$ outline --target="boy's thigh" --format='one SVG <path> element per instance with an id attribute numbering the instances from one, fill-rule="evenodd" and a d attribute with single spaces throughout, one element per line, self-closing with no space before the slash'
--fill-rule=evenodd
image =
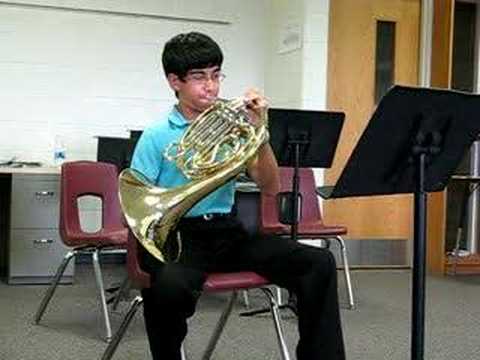
<path id="1" fill-rule="evenodd" d="M 332 265 L 333 257 L 329 250 L 306 245 L 276 236 L 261 236 L 248 243 L 240 253 L 240 257 L 242 257 L 245 264 L 253 270 L 258 272 L 266 276 L 273 282 L 283 285 L 299 277 L 307 274 L 315 267 L 320 268 L 324 267 L 326 272 Z"/>

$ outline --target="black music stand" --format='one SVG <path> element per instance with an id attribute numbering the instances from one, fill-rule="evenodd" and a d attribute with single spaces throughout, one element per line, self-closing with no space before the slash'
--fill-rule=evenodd
<path id="1" fill-rule="evenodd" d="M 346 114 L 339 112 L 317 111 L 280 109 L 269 109 L 270 129 L 270 144 L 280 166 L 293 167 L 292 191 L 280 194 L 280 221 L 285 224 L 291 225 L 291 240 L 296 241 L 300 215 L 298 211 L 301 198 L 299 194 L 299 176 L 298 171 L 299 167 L 320 168 L 329 168 L 332 164 L 344 120 Z"/>
<path id="2" fill-rule="evenodd" d="M 353 152 L 340 177 L 334 187 L 326 187 L 319 189 L 319 194 L 325 198 L 335 198 L 410 193 L 414 193 L 414 257 L 412 281 L 412 315 L 411 356 L 413 360 L 423 359 L 424 352 L 426 224 L 426 210 L 427 193 L 443 190 L 472 142 L 477 139 L 477 135 L 480 131 L 480 123 L 477 119 L 480 108 L 480 96 L 447 90 L 395 86 L 383 97 Z"/>
<path id="3" fill-rule="evenodd" d="M 298 223 L 301 217 L 299 210 L 302 201 L 299 191 L 300 180 L 298 175 L 300 167 L 329 168 L 332 164 L 344 120 L 346 114 L 339 112 L 281 109 L 270 108 L 268 113 L 269 119 L 270 144 L 280 166 L 294 167 L 292 183 L 292 191 L 279 193 L 280 222 L 291 225 L 290 241 L 297 241 Z M 280 304 L 279 308 L 288 308 L 296 313 L 295 300 L 290 296 L 287 304 Z M 242 313 L 241 316 L 249 316 L 270 311 L 269 309 L 260 309 Z"/>

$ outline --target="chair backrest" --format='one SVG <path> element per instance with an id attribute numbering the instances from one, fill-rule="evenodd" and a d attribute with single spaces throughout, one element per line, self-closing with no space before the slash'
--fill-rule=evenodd
<path id="1" fill-rule="evenodd" d="M 116 166 L 112 164 L 92 161 L 75 161 L 64 163 L 61 168 L 60 195 L 60 212 L 59 227 L 62 240 L 68 245 L 77 245 L 73 239 L 84 233 L 81 228 L 78 204 L 78 198 L 87 195 L 98 196 L 102 201 L 102 218 L 101 231 L 112 231 L 124 229 L 125 227 L 122 222 L 122 215 L 118 195 L 118 172 Z"/>
<path id="2" fill-rule="evenodd" d="M 312 168 L 299 168 L 299 191 L 301 198 L 301 206 L 299 224 L 315 222 L 318 223 L 323 223 L 322 215 L 320 209 L 316 192 L 316 184 Z M 274 232 L 275 233 L 288 232 L 291 226 L 280 223 L 280 219 L 279 193 L 272 195 L 261 194 L 260 208 L 261 219 L 260 224 L 261 231 L 268 233 Z M 279 192 L 288 192 L 292 191 L 292 185 L 293 181 L 294 169 L 289 167 L 279 167 L 281 184 Z"/>

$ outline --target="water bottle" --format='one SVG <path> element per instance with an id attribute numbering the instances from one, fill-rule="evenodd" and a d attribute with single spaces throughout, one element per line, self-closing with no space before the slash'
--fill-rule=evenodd
<path id="1" fill-rule="evenodd" d="M 66 159 L 66 152 L 64 143 L 60 137 L 56 136 L 55 138 L 54 149 L 53 159 L 56 166 L 59 166 L 63 164 L 63 163 Z"/>

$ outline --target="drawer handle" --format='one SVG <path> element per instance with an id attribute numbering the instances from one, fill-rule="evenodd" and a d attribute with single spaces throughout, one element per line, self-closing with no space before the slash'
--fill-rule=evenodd
<path id="1" fill-rule="evenodd" d="M 33 243 L 36 244 L 49 244 L 53 243 L 53 239 L 47 239 L 43 238 L 45 239 L 37 239 L 33 240 Z"/>
<path id="2" fill-rule="evenodd" d="M 55 193 L 52 191 L 38 191 L 34 194 L 38 197 L 53 197 Z"/>

